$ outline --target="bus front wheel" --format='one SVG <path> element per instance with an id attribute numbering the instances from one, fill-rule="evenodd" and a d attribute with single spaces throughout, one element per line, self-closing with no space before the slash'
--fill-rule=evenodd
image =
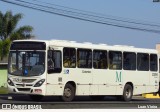
<path id="1" fill-rule="evenodd" d="M 65 85 L 63 94 L 62 99 L 63 101 L 68 102 L 72 101 L 74 99 L 75 95 L 75 88 L 72 86 L 74 85 L 72 85 L 69 83 Z"/>
<path id="2" fill-rule="evenodd" d="M 132 99 L 133 93 L 133 89 L 131 85 L 130 84 L 126 84 L 124 88 L 122 99 L 125 101 L 130 101 Z"/>

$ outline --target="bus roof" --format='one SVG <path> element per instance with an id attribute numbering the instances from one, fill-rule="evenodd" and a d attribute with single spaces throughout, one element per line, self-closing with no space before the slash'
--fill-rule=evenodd
<path id="1" fill-rule="evenodd" d="M 79 43 L 75 41 L 63 40 L 16 40 L 12 42 L 24 42 L 22 41 L 27 42 L 45 42 L 46 44 L 46 46 L 52 46 L 67 47 L 82 48 L 94 49 L 109 50 L 123 51 L 136 52 L 151 53 L 157 53 L 159 52 L 155 49 L 139 48 L 133 47 L 135 46 L 119 45 L 109 45 L 101 43 L 97 44 L 95 44 L 88 42 Z"/>

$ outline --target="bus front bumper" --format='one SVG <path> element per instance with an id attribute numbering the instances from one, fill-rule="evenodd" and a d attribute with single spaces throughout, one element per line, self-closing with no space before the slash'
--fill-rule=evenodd
<path id="1" fill-rule="evenodd" d="M 45 95 L 45 85 L 43 85 L 39 87 L 17 87 L 8 85 L 8 92 L 10 93 L 19 94 L 23 94 L 36 95 Z"/>

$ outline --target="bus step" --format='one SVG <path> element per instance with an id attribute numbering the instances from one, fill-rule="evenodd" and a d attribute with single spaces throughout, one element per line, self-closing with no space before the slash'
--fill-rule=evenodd
<path id="1" fill-rule="evenodd" d="M 156 95 L 152 94 L 142 94 L 142 97 L 147 98 L 160 98 L 159 94 Z"/>

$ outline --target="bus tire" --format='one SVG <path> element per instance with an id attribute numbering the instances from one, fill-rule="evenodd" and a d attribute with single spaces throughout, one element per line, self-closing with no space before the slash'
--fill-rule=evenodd
<path id="1" fill-rule="evenodd" d="M 64 88 L 63 97 L 62 95 L 62 100 L 66 102 L 69 102 L 73 100 L 75 96 L 75 88 L 73 87 L 74 86 L 69 83 L 67 83 Z"/>
<path id="2" fill-rule="evenodd" d="M 133 89 L 131 85 L 130 84 L 126 84 L 123 91 L 122 100 L 127 101 L 127 102 L 131 100 L 133 95 Z"/>
<path id="3" fill-rule="evenodd" d="M 41 95 L 29 95 L 32 100 L 34 101 L 38 101 L 42 100 L 43 96 Z"/>

